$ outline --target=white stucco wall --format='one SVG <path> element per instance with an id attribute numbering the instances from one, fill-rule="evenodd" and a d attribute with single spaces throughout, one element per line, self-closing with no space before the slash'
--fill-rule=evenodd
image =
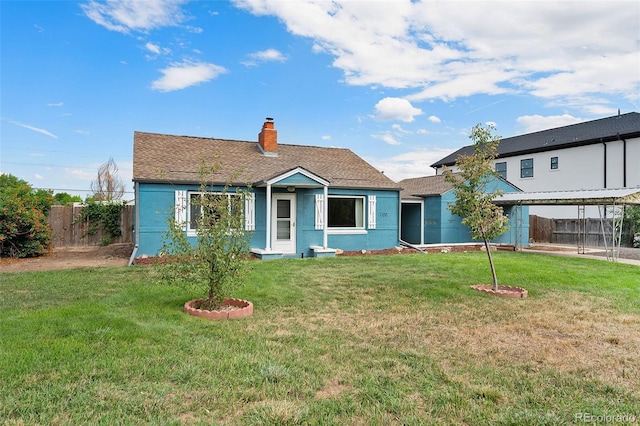
<path id="1" fill-rule="evenodd" d="M 517 156 L 499 159 L 494 162 L 507 162 L 507 180 L 525 192 L 552 191 L 633 187 L 640 187 L 640 138 L 626 140 L 626 186 L 625 183 L 623 162 L 625 158 L 623 141 L 606 142 L 606 185 L 605 181 L 605 148 L 602 143 Z M 530 206 L 530 214 L 551 218 L 578 218 L 578 206 Z M 534 165 L 534 176 L 527 178 L 521 178 L 521 171 L 520 164 L 522 159 L 533 159 Z M 596 218 L 600 216 L 597 207 L 587 207 L 586 216 Z M 558 157 L 558 169 L 551 170 L 551 157 Z M 442 170 L 438 169 L 436 174 L 441 174 Z"/>

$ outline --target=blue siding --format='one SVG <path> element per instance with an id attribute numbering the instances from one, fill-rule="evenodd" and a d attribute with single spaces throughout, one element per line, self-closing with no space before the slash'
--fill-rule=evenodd
<path id="1" fill-rule="evenodd" d="M 345 250 L 370 250 L 390 248 L 398 244 L 399 204 L 399 191 L 381 191 L 338 189 L 329 188 L 329 195 L 376 196 L 376 229 L 367 229 L 361 234 L 348 234 L 328 235 L 329 247 Z M 157 256 L 167 229 L 169 216 L 173 214 L 176 190 L 198 191 L 198 185 L 183 185 L 149 184 L 140 183 L 137 200 L 139 213 L 138 236 L 138 255 Z M 315 195 L 324 193 L 322 188 L 305 189 L 297 188 L 295 192 L 297 209 L 296 220 L 297 256 L 312 256 L 311 245 L 323 245 L 323 230 L 315 230 Z M 266 245 L 266 188 L 254 188 L 255 198 L 255 229 L 251 243 L 252 247 L 264 249 Z M 285 188 L 273 188 L 272 193 L 288 193 Z M 365 210 L 365 229 L 368 215 Z M 195 243 L 196 237 L 189 237 Z M 365 200 L 365 209 L 369 208 Z"/>
<path id="2" fill-rule="evenodd" d="M 424 199 L 424 242 L 427 244 L 434 244 L 442 242 L 441 241 L 442 209 L 441 196 L 432 196 Z"/>
<path id="3" fill-rule="evenodd" d="M 151 256 L 159 254 L 163 239 L 166 233 L 170 216 L 174 214 L 173 209 L 175 205 L 175 191 L 181 190 L 192 191 L 197 191 L 200 189 L 198 185 L 178 185 L 156 184 L 139 184 L 138 199 L 136 202 L 140 204 L 138 208 L 139 214 L 139 235 L 137 256 L 145 254 Z M 258 228 L 258 208 L 260 201 L 256 196 L 256 228 Z M 256 238 L 259 237 L 258 232 L 253 235 L 252 246 Z M 195 243 L 197 237 L 189 237 L 190 242 Z M 222 190 L 222 187 L 214 187 L 213 190 Z M 264 209 L 264 200 L 262 200 L 262 205 Z"/>
<path id="4" fill-rule="evenodd" d="M 456 201 L 452 190 L 441 195 L 426 197 L 424 203 L 425 220 L 424 225 L 424 240 L 426 244 L 449 243 L 463 243 L 472 241 L 470 230 L 467 226 L 462 224 L 462 218 L 452 214 L 448 208 L 449 204 Z M 529 210 L 527 206 L 522 206 L 520 214 L 516 214 L 516 207 L 505 207 L 505 212 L 509 217 L 509 230 L 492 241 L 501 244 L 513 244 L 528 245 L 529 223 Z M 505 193 L 519 191 L 504 180 L 496 180 L 488 185 L 488 191 L 494 191 L 500 188 Z M 517 235 L 519 229 L 521 235 Z M 521 222 L 519 227 L 517 221 Z"/>
<path id="5" fill-rule="evenodd" d="M 318 182 L 300 173 L 297 173 L 293 175 L 284 179 L 277 181 L 277 185 L 289 185 L 294 186 L 298 185 L 305 186 L 314 186 L 318 185 Z"/>
<path id="6" fill-rule="evenodd" d="M 344 234 L 335 234 L 328 230 L 328 247 L 339 249 L 347 251 L 360 250 L 376 250 L 390 248 L 398 244 L 399 204 L 399 193 L 395 191 L 384 191 L 335 189 L 329 188 L 329 195 L 362 196 L 367 197 L 371 195 L 376 196 L 376 229 L 367 229 L 368 205 L 365 198 L 365 230 Z M 310 246 L 323 244 L 323 230 L 315 230 L 315 195 L 324 193 L 322 189 L 297 189 L 297 205 L 298 209 L 297 228 L 297 235 L 298 253 L 304 253 L 305 257 L 313 255 Z"/>

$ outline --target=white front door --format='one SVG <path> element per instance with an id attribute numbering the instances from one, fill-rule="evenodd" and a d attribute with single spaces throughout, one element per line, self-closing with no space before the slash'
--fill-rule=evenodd
<path id="1" fill-rule="evenodd" d="M 296 211 L 295 194 L 273 194 L 272 199 L 272 229 L 272 249 L 283 254 L 296 254 Z"/>

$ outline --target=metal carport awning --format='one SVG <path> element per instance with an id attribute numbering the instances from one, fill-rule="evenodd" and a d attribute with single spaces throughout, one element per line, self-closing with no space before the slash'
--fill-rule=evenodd
<path id="1" fill-rule="evenodd" d="M 520 192 L 506 193 L 495 198 L 494 203 L 500 205 L 578 205 L 578 216 L 579 230 L 582 229 L 586 234 L 585 223 L 585 211 L 584 206 L 599 206 L 601 230 L 608 260 L 617 261 L 620 249 L 620 244 L 624 215 L 624 209 L 626 205 L 640 205 L 640 187 L 635 188 L 602 189 L 586 190 L 527 192 Z M 578 241 L 578 251 L 584 253 L 586 236 L 579 232 Z M 606 230 L 607 226 L 611 231 L 611 246 L 607 246 Z M 606 219 L 606 211 L 611 205 L 611 224 Z"/>
<path id="2" fill-rule="evenodd" d="M 638 188 L 604 189 L 588 190 L 556 191 L 532 192 L 516 192 L 506 193 L 498 197 L 494 200 L 495 204 L 502 205 L 513 205 L 517 204 L 526 205 L 610 205 L 614 204 L 621 205 L 640 205 L 640 187 Z"/>

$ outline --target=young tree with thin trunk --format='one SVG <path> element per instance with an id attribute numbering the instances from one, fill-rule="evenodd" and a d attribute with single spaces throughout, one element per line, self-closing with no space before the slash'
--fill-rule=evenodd
<path id="1" fill-rule="evenodd" d="M 106 163 L 102 164 L 98 170 L 97 178 L 91 183 L 91 189 L 93 192 L 92 199 L 95 201 L 105 201 L 120 200 L 125 192 L 125 186 L 118 175 L 118 168 L 112 157 Z"/>
<path id="2" fill-rule="evenodd" d="M 497 156 L 497 148 L 500 142 L 500 137 L 493 135 L 495 128 L 492 124 L 485 127 L 479 124 L 473 127 L 470 137 L 473 141 L 474 153 L 460 156 L 456 159 L 457 174 L 446 167 L 444 171 L 445 181 L 452 183 L 456 201 L 448 206 L 449 210 L 454 214 L 463 218 L 462 223 L 470 228 L 473 240 L 482 240 L 487 253 L 492 275 L 494 292 L 498 290 L 498 281 L 489 244 L 489 241 L 508 230 L 508 219 L 503 213 L 503 209 L 493 203 L 494 198 L 503 194 L 501 190 L 490 192 L 488 186 L 491 182 L 499 179 L 492 162 Z"/>
<path id="3" fill-rule="evenodd" d="M 192 200 L 191 208 L 197 213 L 193 215 L 195 222 L 197 241 L 193 245 L 188 239 L 184 228 L 187 224 L 177 222 L 173 210 L 168 218 L 168 229 L 160 252 L 171 260 L 166 263 L 160 262 L 157 269 L 159 282 L 166 284 L 201 290 L 206 289 L 206 298 L 201 300 L 198 307 L 205 310 L 215 310 L 221 308 L 225 299 L 234 296 L 233 292 L 242 285 L 249 265 L 250 243 L 253 233 L 245 229 L 245 200 L 253 195 L 249 192 L 249 185 L 245 188 L 234 187 L 231 183 L 237 175 L 232 176 L 221 188 L 213 184 L 218 166 L 207 167 L 204 163 L 200 167 L 200 184 L 199 195 Z"/>

